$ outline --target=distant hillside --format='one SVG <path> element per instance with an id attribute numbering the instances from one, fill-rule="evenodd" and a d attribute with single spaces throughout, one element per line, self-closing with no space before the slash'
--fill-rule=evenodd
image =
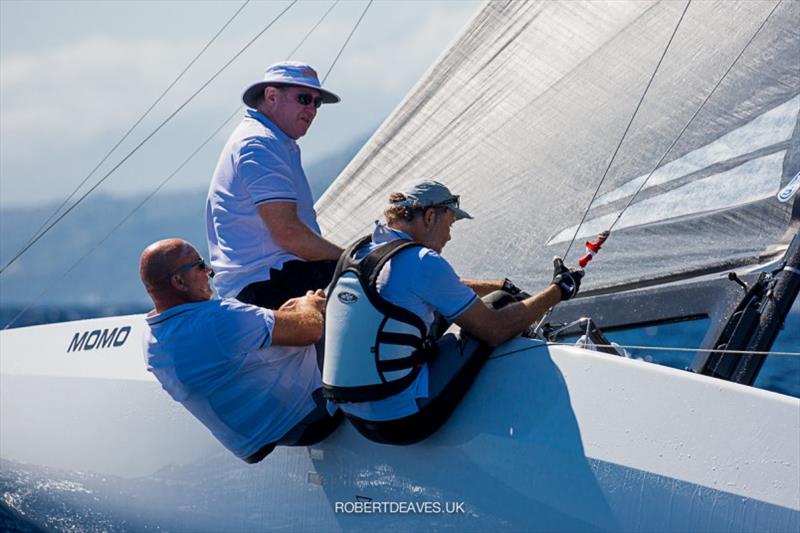
<path id="1" fill-rule="evenodd" d="M 337 153 L 317 161 L 314 164 L 306 166 L 305 170 L 311 189 L 314 199 L 318 199 L 322 194 L 353 158 L 371 136 L 372 132 L 354 141 L 348 148 Z"/>
<path id="2" fill-rule="evenodd" d="M 31 302 L 48 286 L 52 286 L 36 304 L 50 306 L 145 304 L 148 299 L 138 279 L 138 257 L 143 247 L 156 240 L 172 236 L 184 238 L 193 243 L 206 255 L 204 212 L 206 190 L 197 191 L 157 195 L 71 272 L 63 275 L 76 260 L 98 244 L 113 227 L 143 199 L 145 195 L 121 198 L 99 195 L 91 196 L 71 213 L 46 236 L 0 276 L 0 304 L 5 308 Z M 55 204 L 39 207 L 0 210 L 0 259 L 4 265 L 25 243 L 31 234 L 54 209 Z M 367 140 L 366 135 L 341 152 L 310 165 L 306 169 L 315 198 L 319 197 Z"/>

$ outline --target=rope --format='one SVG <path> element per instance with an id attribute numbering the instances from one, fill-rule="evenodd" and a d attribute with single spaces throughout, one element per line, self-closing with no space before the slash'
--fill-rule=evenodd
<path id="1" fill-rule="evenodd" d="M 0 275 L 4 271 L 37 242 L 106 180 L 174 117 L 211 83 L 264 33 L 288 11 L 298 0 L 294 0 L 282 11 L 226 63 L 219 70 L 162 122 L 94 185 L 80 197 L 65 211 L 54 220 L 42 231 L 26 245 L 0 270 Z"/>
<path id="2" fill-rule="evenodd" d="M 48 217 L 39 227 L 27 241 L 26 245 L 30 243 L 38 234 L 61 210 L 75 195 L 80 189 L 108 159 L 111 155 L 129 136 L 133 131 L 149 114 L 156 106 L 196 62 L 238 15 L 251 0 L 246 0 L 238 9 L 200 51 L 157 98 L 150 106 L 134 123 L 95 166 L 72 191 L 67 197 Z"/>
<path id="3" fill-rule="evenodd" d="M 685 352 L 694 353 L 699 352 L 720 353 L 724 355 L 761 355 L 766 356 L 771 355 L 800 357 L 800 352 L 778 351 L 758 351 L 736 350 L 693 348 L 648 346 L 636 345 L 608 344 L 596 344 L 592 343 L 590 347 L 607 348 L 618 348 L 657 351 Z M 496 359 L 523 352 L 549 346 L 559 346 L 576 347 L 584 349 L 590 349 L 574 343 L 550 342 L 542 343 L 494 355 L 488 359 Z"/>
<path id="4" fill-rule="evenodd" d="M 769 19 L 783 0 L 779 0 L 775 5 L 761 24 L 745 45 L 725 72 L 702 102 L 700 106 L 694 113 L 675 139 L 666 150 L 645 179 L 620 212 L 609 228 L 609 233 L 621 218 L 624 213 L 630 206 L 635 198 L 641 191 L 675 145 L 682 136 L 705 105 L 742 56 L 746 50 L 761 31 Z"/>
<path id="5" fill-rule="evenodd" d="M 240 106 L 204 141 L 170 174 L 147 196 L 119 222 L 94 246 L 80 257 L 62 274 L 60 278 L 55 279 L 49 284 L 26 306 L 5 325 L 2 329 L 8 329 L 21 317 L 29 310 L 50 290 L 58 283 L 62 281 L 84 260 L 93 253 L 101 246 L 142 207 L 151 199 L 180 171 L 240 112 L 243 106 Z"/>
<path id="6" fill-rule="evenodd" d="M 361 15 L 355 24 L 330 66 L 327 72 L 320 83 L 323 85 L 329 76 L 341 55 L 366 14 L 369 8 L 372 4 L 374 0 L 369 0 Z"/>
<path id="7" fill-rule="evenodd" d="M 545 343 L 541 343 L 533 346 L 529 346 L 508 352 L 500 353 L 501 354 L 492 355 L 489 360 L 497 359 L 512 355 L 519 353 L 545 347 L 548 345 Z"/>
<path id="8" fill-rule="evenodd" d="M 181 170 L 223 129 L 228 122 L 240 112 L 243 106 L 238 106 L 234 112 L 201 144 L 168 176 L 146 197 L 123 218 L 108 234 L 70 266 L 60 277 L 49 284 L 26 306 L 5 325 L 3 329 L 8 329 L 29 310 L 58 282 L 62 281 L 84 260 L 98 249 L 103 244 L 128 220 L 151 199 Z M 293 55 L 327 16 L 340 0 L 336 0 L 323 16 L 307 34 L 289 55 Z M 329 75 L 333 68 L 333 63 L 328 71 Z M 341 53 L 341 49 L 337 58 Z"/>
<path id="9" fill-rule="evenodd" d="M 589 203 L 587 207 L 563 256 L 565 261 L 576 239 L 581 226 L 584 222 L 593 203 L 620 149 L 646 95 L 671 45 L 692 0 L 688 0 L 659 60 L 626 127 L 618 144 Z"/>
<path id="10" fill-rule="evenodd" d="M 678 142 L 708 101 L 741 58 L 744 53 L 760 33 L 768 21 L 780 5 L 783 0 L 778 0 L 756 30 L 743 47 L 700 105 L 692 115 L 676 137 L 665 151 L 644 180 L 618 214 L 607 230 L 610 233 L 639 194 L 653 175 L 663 162 L 672 149 Z M 584 221 L 606 175 L 604 174 L 586 210 L 567 250 L 568 253 L 577 236 L 579 230 Z"/>
<path id="11" fill-rule="evenodd" d="M 288 60 L 292 58 L 299 49 L 306 41 L 311 35 L 325 19 L 328 15 L 339 2 L 341 0 L 336 0 L 328 9 L 318 21 L 311 29 L 294 49 L 287 55 L 285 59 Z"/>
<path id="12" fill-rule="evenodd" d="M 591 346 L 609 348 L 621 348 L 643 350 L 689 352 L 694 353 L 698 352 L 719 353 L 726 355 L 761 355 L 800 356 L 800 352 L 772 351 L 758 351 L 736 350 L 693 348 L 667 347 L 650 346 L 611 344 L 596 344 L 592 343 Z M 568 343 L 548 342 L 547 345 L 568 346 L 581 346 L 574 343 Z"/>

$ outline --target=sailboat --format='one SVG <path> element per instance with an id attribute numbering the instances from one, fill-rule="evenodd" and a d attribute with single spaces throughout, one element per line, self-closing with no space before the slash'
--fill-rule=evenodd
<path id="1" fill-rule="evenodd" d="M 408 447 L 370 443 L 346 423 L 325 441 L 307 448 L 279 448 L 259 465 L 244 465 L 231 456 L 145 371 L 140 344 L 145 324 L 140 314 L 7 330 L 0 333 L 0 465 L 4 478 L 27 488 L 12 495 L 13 507 L 37 524 L 53 529 L 298 530 L 457 530 L 800 531 L 800 399 L 751 387 L 798 289 L 800 273 L 800 2 L 487 2 L 316 204 L 323 233 L 347 243 L 368 232 L 397 183 L 419 177 L 444 181 L 476 218 L 458 225 L 444 254 L 463 277 L 512 278 L 516 284 L 535 291 L 549 283 L 547 265 L 554 254 L 576 261 L 584 240 L 613 225 L 612 235 L 588 266 L 582 296 L 558 306 L 536 330 L 497 347 L 450 420 L 429 439 Z M 692 369 L 680 370 L 629 357 L 605 339 L 604 332 L 679 322 L 702 323 Z M 454 330 L 441 349 L 463 349 L 464 339 Z"/>

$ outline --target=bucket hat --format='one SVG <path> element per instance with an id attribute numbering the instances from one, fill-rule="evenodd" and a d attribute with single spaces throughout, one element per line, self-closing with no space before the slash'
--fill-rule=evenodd
<path id="1" fill-rule="evenodd" d="M 298 86 L 311 88 L 320 92 L 323 103 L 330 104 L 340 102 L 339 96 L 332 92 L 322 88 L 316 72 L 310 65 L 296 61 L 286 61 L 270 65 L 266 70 L 263 80 L 252 84 L 243 93 L 242 100 L 248 107 L 255 108 L 260 97 L 267 86 Z"/>

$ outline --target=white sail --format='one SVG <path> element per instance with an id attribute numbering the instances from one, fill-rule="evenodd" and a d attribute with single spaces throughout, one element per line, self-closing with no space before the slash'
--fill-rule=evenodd
<path id="1" fill-rule="evenodd" d="M 547 2 L 489 2 L 461 37 L 372 138 L 318 203 L 323 232 L 346 242 L 368 232 L 390 192 L 406 179 L 431 178 L 443 181 L 458 195 L 475 220 L 457 224 L 445 254 L 464 276 L 509 277 L 532 289 L 547 282 L 547 265 L 553 255 L 563 255 L 586 209 L 590 209 L 579 239 L 609 228 L 638 188 L 648 181 L 622 216 L 599 261 L 584 282 L 587 290 L 692 272 L 714 271 L 731 264 L 759 263 L 774 252 L 773 244 L 785 245 L 792 218 L 792 202 L 779 202 L 777 194 L 800 169 L 800 34 L 800 4 L 766 2 L 691 2 L 679 25 L 684 2 Z M 642 96 L 645 95 L 594 202 L 589 203 Z M 583 254 L 581 241 L 571 253 Z"/>

